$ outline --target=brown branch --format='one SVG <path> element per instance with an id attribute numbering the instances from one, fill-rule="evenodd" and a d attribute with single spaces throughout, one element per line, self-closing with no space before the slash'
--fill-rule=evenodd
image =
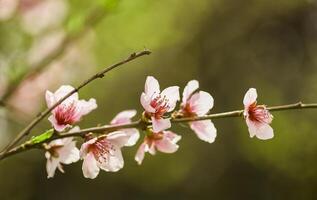
<path id="1" fill-rule="evenodd" d="M 12 147 L 18 143 L 24 136 L 28 135 L 31 130 L 45 117 L 55 108 L 65 100 L 73 94 L 77 92 L 82 88 L 91 82 L 99 78 L 103 78 L 105 74 L 115 68 L 131 61 L 137 58 L 145 55 L 149 55 L 151 52 L 147 50 L 143 50 L 143 51 L 136 53 L 131 54 L 129 57 L 123 60 L 104 69 L 98 73 L 94 75 L 82 83 L 77 87 L 66 95 L 52 106 L 51 108 L 47 108 L 46 110 L 42 112 L 34 119 L 19 133 L 15 139 L 10 142 L 8 146 L 3 150 L 4 154 Z M 1 160 L 1 155 L 0 158 Z"/>
<path id="2" fill-rule="evenodd" d="M 43 143 L 49 142 L 53 140 L 68 137 L 82 137 L 88 133 L 92 133 L 103 134 L 117 130 L 129 128 L 133 128 L 144 129 L 152 123 L 147 124 L 140 120 L 139 121 L 133 122 L 127 124 L 119 125 L 112 125 L 83 129 L 77 132 L 67 133 L 58 135 L 54 135 L 50 138 L 37 144 L 31 144 L 27 142 L 23 144 L 12 149 L 6 153 L 0 153 L 0 160 L 9 156 L 13 155 L 32 149 L 36 148 L 40 148 Z M 225 112 L 207 115 L 198 117 L 182 118 L 171 119 L 171 123 L 181 123 L 195 121 L 215 119 L 224 118 L 239 117 L 243 117 L 243 110 L 237 110 L 235 111 Z M 271 112 L 280 111 L 298 109 L 310 109 L 317 108 L 317 104 L 304 104 L 300 102 L 298 103 L 278 106 L 268 107 L 268 110 L 273 111 Z"/>

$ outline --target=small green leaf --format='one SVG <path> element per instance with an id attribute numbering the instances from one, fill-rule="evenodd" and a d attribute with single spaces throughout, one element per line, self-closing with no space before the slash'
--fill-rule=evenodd
<path id="1" fill-rule="evenodd" d="M 30 141 L 31 144 L 37 144 L 42 142 L 52 137 L 53 133 L 54 133 L 54 129 L 50 129 L 40 135 L 32 137 Z"/>

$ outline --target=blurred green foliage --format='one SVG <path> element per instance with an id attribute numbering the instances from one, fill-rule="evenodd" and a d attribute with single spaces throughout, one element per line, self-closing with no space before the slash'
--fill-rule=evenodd
<path id="1" fill-rule="evenodd" d="M 292 0 L 218 0 L 210 1 L 170 0 L 150 1 L 146 0 L 96 1 L 87 1 L 69 0 L 69 16 L 64 25 L 66 30 L 71 32 L 79 29 L 89 11 L 96 6 L 105 7 L 107 13 L 102 22 L 92 29 L 94 43 L 87 42 L 87 35 L 78 41 L 80 49 L 90 45 L 95 64 L 82 67 L 88 70 L 71 81 L 65 79 L 63 84 L 77 84 L 94 72 L 140 49 L 148 48 L 154 52 L 151 56 L 139 59 L 110 73 L 103 79 L 88 86 L 80 92 L 81 98 L 95 97 L 100 108 L 84 119 L 80 126 L 85 127 L 108 123 L 120 110 L 137 108 L 142 113 L 139 98 L 147 75 L 154 75 L 160 82 L 162 88 L 172 85 L 179 85 L 183 88 L 190 79 L 200 80 L 201 89 L 210 92 L 215 99 L 215 107 L 211 112 L 219 112 L 242 108 L 242 98 L 248 87 L 257 87 L 259 95 L 259 103 L 270 105 L 294 103 L 300 100 L 310 102 L 317 102 L 317 65 L 315 52 L 317 48 L 317 6 L 314 1 Z M 139 167 L 133 159 L 137 146 L 124 149 L 125 167 L 117 173 L 101 172 L 96 180 L 88 180 L 82 177 L 81 162 L 65 167 L 65 175 L 57 172 L 54 179 L 46 179 L 45 158 L 42 151 L 32 151 L 9 158 L 0 163 L 0 199 L 131 199 L 308 199 L 317 199 L 317 156 L 316 123 L 317 115 L 315 110 L 275 112 L 272 127 L 276 130 L 274 140 L 262 141 L 249 137 L 244 121 L 240 119 L 220 119 L 214 121 L 218 131 L 218 136 L 214 144 L 209 144 L 199 141 L 192 131 L 182 126 L 176 126 L 173 130 L 183 136 L 177 153 L 171 155 L 158 153 L 156 156 L 146 155 L 144 163 Z M 15 52 L 20 55 L 12 60 L 12 69 L 7 75 L 14 74 L 16 66 L 23 66 L 25 53 L 32 43 L 32 38 L 21 30 L 17 17 L 0 24 L 0 58 L 7 58 Z M 12 136 L 22 127 L 10 122 L 9 131 L 0 133 Z M 44 107 L 44 94 L 41 98 L 42 105 L 37 105 Z M 39 127 L 34 132 L 44 132 Z"/>

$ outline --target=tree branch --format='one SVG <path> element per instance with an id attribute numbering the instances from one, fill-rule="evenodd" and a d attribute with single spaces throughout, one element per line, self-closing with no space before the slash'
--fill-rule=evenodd
<path id="1" fill-rule="evenodd" d="M 13 155 L 32 149 L 37 148 L 41 148 L 42 143 L 47 143 L 53 140 L 62 138 L 71 137 L 83 137 L 86 133 L 91 133 L 103 134 L 122 129 L 130 128 L 145 129 L 147 125 L 151 125 L 151 123 L 146 124 L 146 123 L 140 120 L 126 124 L 120 125 L 108 125 L 99 127 L 95 127 L 79 130 L 81 131 L 62 134 L 57 135 L 57 133 L 50 138 L 41 142 L 36 144 L 32 144 L 29 142 L 27 142 L 10 150 L 11 151 L 0 153 L 0 160 Z M 198 117 L 182 118 L 176 118 L 171 119 L 171 123 L 181 123 L 195 121 L 223 118 L 242 117 L 243 115 L 243 110 L 234 110 L 236 111 L 225 112 L 207 115 Z M 313 108 L 317 109 L 317 103 L 308 104 L 304 104 L 300 102 L 298 103 L 285 105 L 268 107 L 267 109 L 273 112 L 278 111 L 290 110 L 299 109 L 313 109 Z"/>
<path id="2" fill-rule="evenodd" d="M 98 73 L 94 75 L 82 83 L 77 87 L 66 95 L 52 106 L 51 108 L 47 108 L 46 110 L 42 112 L 34 119 L 19 133 L 15 139 L 10 142 L 8 146 L 4 149 L 3 153 L 5 154 L 10 148 L 18 143 L 24 136 L 28 135 L 31 130 L 45 117 L 55 108 L 65 100 L 73 94 L 79 91 L 79 90 L 98 78 L 103 78 L 106 73 L 117 67 L 136 59 L 137 58 L 145 55 L 149 55 L 151 52 L 147 50 L 143 50 L 143 51 L 136 53 L 131 54 L 129 57 L 123 60 L 104 69 Z M 0 158 L 1 160 L 1 155 Z"/>

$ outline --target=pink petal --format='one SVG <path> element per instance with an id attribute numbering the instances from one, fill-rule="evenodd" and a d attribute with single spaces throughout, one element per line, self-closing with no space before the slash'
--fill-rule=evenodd
<path id="1" fill-rule="evenodd" d="M 73 87 L 69 85 L 62 85 L 54 94 L 55 100 L 58 101 L 68 94 L 69 93 L 74 90 L 74 87 Z M 75 102 L 78 100 L 78 94 L 77 92 L 73 94 L 65 100 L 64 99 L 63 103 L 67 104 Z"/>
<path id="2" fill-rule="evenodd" d="M 163 139 L 159 140 L 158 140 L 154 143 L 156 144 L 156 148 L 160 151 L 164 153 L 173 153 L 177 151 L 179 147 L 179 146 L 175 143 L 181 139 L 181 136 L 179 136 L 171 132 L 167 133 L 164 133 Z M 167 134 L 169 135 L 164 135 Z"/>
<path id="3" fill-rule="evenodd" d="M 244 97 L 243 102 L 244 106 L 247 107 L 254 103 L 255 101 L 256 103 L 257 96 L 257 92 L 255 88 L 250 88 L 246 93 Z"/>
<path id="4" fill-rule="evenodd" d="M 107 135 L 106 139 L 120 148 L 126 145 L 128 142 L 130 138 L 129 134 L 128 136 L 124 131 L 114 131 L 116 132 L 111 132 L 111 133 Z"/>
<path id="5" fill-rule="evenodd" d="M 48 92 L 47 90 L 45 95 L 47 107 L 50 108 L 56 103 L 55 98 L 53 93 L 49 91 Z"/>
<path id="6" fill-rule="evenodd" d="M 179 89 L 179 87 L 177 86 L 171 86 L 173 87 L 169 87 L 163 90 L 161 94 L 162 97 L 166 97 L 167 100 L 168 98 L 168 102 L 169 108 L 168 112 L 170 112 L 174 110 L 177 102 L 178 101 L 180 100 Z"/>
<path id="7" fill-rule="evenodd" d="M 50 178 L 54 177 L 55 172 L 57 167 L 58 167 L 59 163 L 59 159 L 58 159 L 51 157 L 51 158 L 47 160 L 46 167 L 47 173 L 47 175 L 48 173 L 47 178 Z"/>
<path id="8" fill-rule="evenodd" d="M 252 120 L 246 119 L 246 121 L 250 135 L 250 137 L 254 137 L 255 135 L 258 139 L 265 140 L 270 139 L 274 137 L 274 132 L 272 128 L 269 124 L 263 123 L 257 123 L 250 121 Z"/>
<path id="9" fill-rule="evenodd" d="M 82 158 L 86 157 L 86 156 L 89 152 L 88 150 L 90 145 L 95 143 L 96 142 L 98 138 L 96 137 L 94 138 L 93 138 L 85 142 L 81 145 L 80 152 L 80 157 Z"/>
<path id="10" fill-rule="evenodd" d="M 108 155 L 107 153 L 107 158 L 102 163 L 98 163 L 99 167 L 104 170 L 110 172 L 115 172 L 119 170 L 124 167 L 124 162 L 120 148 L 116 146 L 114 146 L 114 147 L 110 153 Z"/>
<path id="11" fill-rule="evenodd" d="M 184 105 L 186 105 L 187 102 L 191 96 L 193 92 L 197 90 L 199 87 L 199 82 L 196 80 L 193 80 L 189 81 L 185 87 L 183 92 L 182 103 Z"/>
<path id="12" fill-rule="evenodd" d="M 58 151 L 60 159 L 60 162 L 64 164 L 70 164 L 76 162 L 80 159 L 80 154 L 78 148 L 76 147 L 76 143 L 75 141 L 71 141 L 70 143 L 63 144 L 65 145 L 60 149 Z M 67 139 L 69 138 L 64 138 Z"/>
<path id="13" fill-rule="evenodd" d="M 156 133 L 160 132 L 171 127 L 171 124 L 170 119 L 162 119 L 164 118 L 157 119 L 154 117 L 150 118 L 152 119 L 153 131 Z"/>
<path id="14" fill-rule="evenodd" d="M 160 93 L 160 87 L 158 82 L 154 77 L 150 76 L 148 76 L 145 83 L 145 94 L 150 97 L 155 93 L 158 94 Z"/>
<path id="15" fill-rule="evenodd" d="M 94 156 L 93 153 L 88 153 L 84 159 L 84 161 L 82 167 L 84 177 L 87 178 L 93 179 L 96 178 L 99 173 L 100 170 L 98 166 L 97 165 L 97 161 L 96 161 Z"/>
<path id="16" fill-rule="evenodd" d="M 214 100 L 212 96 L 208 93 L 203 91 L 199 91 L 201 92 L 198 92 L 193 95 L 192 96 L 189 101 L 190 105 L 191 111 L 199 116 L 201 116 L 207 114 L 214 104 Z"/>
<path id="17" fill-rule="evenodd" d="M 139 165 L 141 165 L 145 155 L 145 148 L 146 144 L 144 143 L 142 143 L 138 149 L 136 155 L 135 154 L 135 159 Z"/>
<path id="18" fill-rule="evenodd" d="M 144 93 L 142 93 L 140 99 L 141 104 L 145 110 L 146 112 L 153 113 L 155 112 L 155 109 L 150 105 L 151 101 L 151 98 Z"/>
<path id="19" fill-rule="evenodd" d="M 59 125 L 56 120 L 54 116 L 52 115 L 47 119 L 49 120 L 56 131 L 61 132 L 65 130 L 67 128 L 72 126 L 69 125 Z"/>
<path id="20" fill-rule="evenodd" d="M 74 117 L 74 121 L 76 122 L 80 121 L 81 117 L 88 114 L 89 113 L 93 110 L 97 108 L 96 100 L 92 98 L 88 101 L 82 100 L 77 101 L 76 108 L 77 109 L 76 113 Z"/>
<path id="21" fill-rule="evenodd" d="M 126 144 L 124 145 L 127 146 L 131 146 L 135 145 L 138 140 L 140 136 L 138 129 L 131 128 L 133 129 L 125 129 L 121 131 L 124 131 L 129 137 L 129 138 Z"/>
<path id="22" fill-rule="evenodd" d="M 129 123 L 131 122 L 131 118 L 132 118 L 136 115 L 137 111 L 135 110 L 126 110 L 124 111 L 123 111 L 117 114 L 111 122 L 111 124 L 122 124 Z"/>
<path id="23" fill-rule="evenodd" d="M 190 124 L 191 129 L 195 132 L 199 139 L 200 139 L 207 142 L 212 143 L 215 141 L 216 135 L 217 130 L 216 129 L 211 121 L 212 120 L 206 120 L 202 121 L 198 121 L 192 122 Z"/>

